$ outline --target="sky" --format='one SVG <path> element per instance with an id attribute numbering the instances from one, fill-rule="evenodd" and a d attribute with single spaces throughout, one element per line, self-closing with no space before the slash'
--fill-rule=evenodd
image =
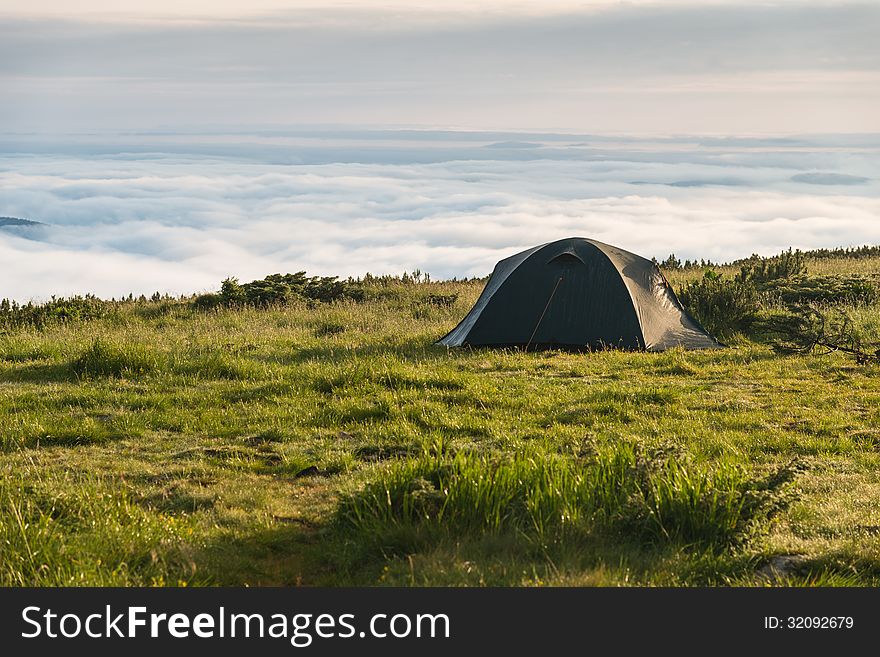
<path id="1" fill-rule="evenodd" d="M 279 0 L 114 0 L 0 0 L 0 215 L 42 222 L 33 228 L 0 227 L 0 297 L 39 299 L 58 294 L 187 293 L 215 288 L 229 274 L 248 280 L 278 271 L 352 275 L 420 269 L 441 277 L 486 275 L 497 260 L 528 246 L 571 235 L 592 237 L 647 255 L 727 259 L 794 248 L 832 247 L 880 242 L 880 6 L 877 2 L 674 0 L 503 2 L 283 2 Z"/>
<path id="2" fill-rule="evenodd" d="M 871 132 L 880 122 L 880 7 L 876 2 L 654 2 L 398 2 L 301 3 L 276 0 L 110 2 L 105 0 L 0 2 L 0 83 L 9 102 L 0 103 L 0 124 L 8 131 L 66 131 L 171 126 L 301 124 L 392 125 L 517 130 L 568 130 L 593 132 L 759 134 L 817 132 Z"/>

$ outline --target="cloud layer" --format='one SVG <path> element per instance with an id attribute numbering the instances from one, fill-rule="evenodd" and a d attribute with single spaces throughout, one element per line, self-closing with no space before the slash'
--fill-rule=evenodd
<path id="1" fill-rule="evenodd" d="M 581 135 L 342 131 L 317 138 L 293 131 L 245 135 L 165 134 L 73 139 L 47 146 L 6 136 L 0 159 L 0 216 L 20 217 L 50 224 L 34 228 L 0 228 L 0 295 L 21 300 L 92 291 L 103 296 L 160 292 L 184 293 L 215 288 L 229 274 L 247 280 L 275 272 L 305 270 L 315 274 L 358 275 L 420 269 L 437 277 L 486 275 L 497 260 L 530 245 L 572 235 L 596 238 L 648 256 L 726 259 L 796 247 L 828 247 L 880 242 L 880 138 L 875 136 L 761 140 L 671 138 L 651 141 Z"/>

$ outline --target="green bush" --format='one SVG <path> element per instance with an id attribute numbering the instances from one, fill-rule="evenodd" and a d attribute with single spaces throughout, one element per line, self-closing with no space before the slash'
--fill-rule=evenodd
<path id="1" fill-rule="evenodd" d="M 729 337 L 734 334 L 747 331 L 756 319 L 759 312 L 769 299 L 768 295 L 759 291 L 752 282 L 735 279 L 727 279 L 709 269 L 701 279 L 683 284 L 678 293 L 679 300 L 692 316 L 711 334 L 721 338 Z"/>
<path id="2" fill-rule="evenodd" d="M 451 294 L 447 295 L 439 294 L 429 294 L 424 297 L 424 303 L 438 307 L 449 307 L 455 304 L 459 296 L 458 294 Z"/>
<path id="3" fill-rule="evenodd" d="M 798 308 L 794 311 L 784 311 L 771 314 L 761 318 L 756 328 L 765 340 L 769 342 L 776 352 L 784 354 L 841 352 L 853 357 L 860 363 L 880 363 L 880 343 L 870 331 L 866 331 L 854 321 L 850 313 L 838 307 L 820 309 L 812 306 Z"/>
<path id="4" fill-rule="evenodd" d="M 211 310 L 218 307 L 232 308 L 246 306 L 261 308 L 286 305 L 298 300 L 329 302 L 344 300 L 363 301 L 365 294 L 362 284 L 352 281 L 341 281 L 336 277 L 309 277 L 303 271 L 292 274 L 272 274 L 262 279 L 242 284 L 235 278 L 227 278 L 222 282 L 219 294 L 211 293 L 197 296 L 192 305 L 195 310 Z"/>
<path id="5" fill-rule="evenodd" d="M 817 259 L 862 259 L 880 256 L 880 246 L 876 245 L 865 245 L 857 247 L 840 247 L 831 249 L 823 248 L 805 251 L 804 255 L 810 258 Z"/>
<path id="6" fill-rule="evenodd" d="M 803 252 L 788 250 L 775 257 L 765 258 L 755 255 L 741 263 L 740 272 L 732 279 L 727 279 L 711 270 L 707 271 L 702 279 L 686 283 L 679 289 L 678 296 L 682 304 L 710 333 L 723 338 L 739 332 L 766 332 L 761 323 L 755 325 L 761 311 L 783 307 L 799 312 L 807 305 L 824 304 L 870 305 L 877 302 L 880 298 L 877 285 L 871 280 L 862 276 L 807 276 Z"/>
<path id="7" fill-rule="evenodd" d="M 770 281 L 765 286 L 767 290 L 778 295 L 786 305 L 826 304 L 869 305 L 877 302 L 880 298 L 876 284 L 867 278 L 860 276 L 800 276 Z"/>
<path id="8" fill-rule="evenodd" d="M 26 326 L 41 328 L 47 325 L 74 321 L 86 321 L 104 318 L 114 314 L 117 309 L 117 303 L 113 301 L 104 301 L 92 295 L 59 298 L 53 297 L 50 301 L 39 304 L 30 303 L 22 305 L 4 298 L 0 303 L 0 329 L 8 329 Z"/>
<path id="9" fill-rule="evenodd" d="M 314 330 L 315 337 L 326 337 L 336 335 L 343 333 L 346 329 L 345 325 L 335 321 L 323 321 L 316 326 Z"/>
<path id="10" fill-rule="evenodd" d="M 233 307 L 242 305 L 247 301 L 247 297 L 242 287 L 236 278 L 228 278 L 222 281 L 219 297 L 222 304 L 228 307 Z"/>
<path id="11" fill-rule="evenodd" d="M 224 305 L 223 299 L 220 294 L 214 293 L 206 293 L 197 296 L 193 301 L 192 304 L 193 309 L 200 311 L 208 311 L 213 310 Z"/>
<path id="12" fill-rule="evenodd" d="M 742 282 L 751 282 L 759 285 L 766 282 L 781 279 L 785 279 L 805 274 L 806 270 L 805 256 L 801 251 L 789 249 L 776 256 L 767 258 L 754 254 L 748 259 L 741 262 L 741 269 L 736 278 Z"/>

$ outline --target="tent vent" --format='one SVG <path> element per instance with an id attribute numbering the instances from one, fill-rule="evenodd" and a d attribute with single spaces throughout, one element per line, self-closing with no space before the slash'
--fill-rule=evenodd
<path id="1" fill-rule="evenodd" d="M 575 254 L 568 252 L 564 252 L 549 260 L 547 264 L 560 265 L 558 266 L 569 267 L 585 264 L 583 260 Z"/>

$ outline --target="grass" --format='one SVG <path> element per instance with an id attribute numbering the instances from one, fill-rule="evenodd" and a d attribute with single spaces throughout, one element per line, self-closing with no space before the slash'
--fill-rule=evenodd
<path id="1" fill-rule="evenodd" d="M 118 491 L 108 482 L 84 473 L 41 472 L 39 468 L 32 467 L 22 472 L 5 472 L 0 484 L 0 512 L 5 520 L 0 525 L 0 542 L 3 546 L 3 558 L 0 562 L 0 584 L 8 586 L 52 586 L 97 585 L 104 586 L 186 584 L 197 582 L 195 565 L 189 560 L 183 547 L 191 529 L 184 515 L 150 513 L 137 504 L 126 491 Z M 177 577 L 169 582 L 165 577 L 173 571 Z"/>
<path id="2" fill-rule="evenodd" d="M 878 585 L 880 578 L 880 367 L 856 364 L 839 354 L 779 356 L 762 344 L 738 337 L 730 348 L 711 352 L 593 353 L 446 350 L 432 344 L 465 314 L 480 292 L 480 283 L 433 283 L 375 288 L 368 301 L 200 312 L 179 301 L 121 304 L 108 316 L 12 329 L 0 335 L 0 583 L 7 585 L 280 585 L 303 584 L 347 585 Z M 861 305 L 852 314 L 866 332 L 880 327 L 880 307 Z M 791 557 L 792 568 L 776 574 L 766 566 L 777 556 Z M 844 269 L 816 273 L 845 276 L 856 272 Z"/>
<path id="3" fill-rule="evenodd" d="M 399 547 L 404 554 L 414 552 L 422 542 L 454 542 L 464 536 L 505 535 L 517 542 L 545 546 L 560 544 L 596 533 L 616 535 L 649 543 L 679 542 L 707 549 L 721 549 L 746 540 L 759 521 L 770 514 L 775 493 L 790 480 L 791 469 L 773 475 L 768 482 L 750 479 L 743 468 L 725 462 L 709 468 L 704 464 L 687 463 L 677 450 L 654 450 L 648 453 L 624 441 L 606 446 L 587 458 L 573 459 L 531 450 L 500 459 L 464 452 L 451 457 L 433 454 L 398 463 L 367 487 L 343 501 L 337 512 L 337 523 L 358 542 L 366 535 L 383 547 L 401 533 L 411 536 L 414 543 Z"/>

